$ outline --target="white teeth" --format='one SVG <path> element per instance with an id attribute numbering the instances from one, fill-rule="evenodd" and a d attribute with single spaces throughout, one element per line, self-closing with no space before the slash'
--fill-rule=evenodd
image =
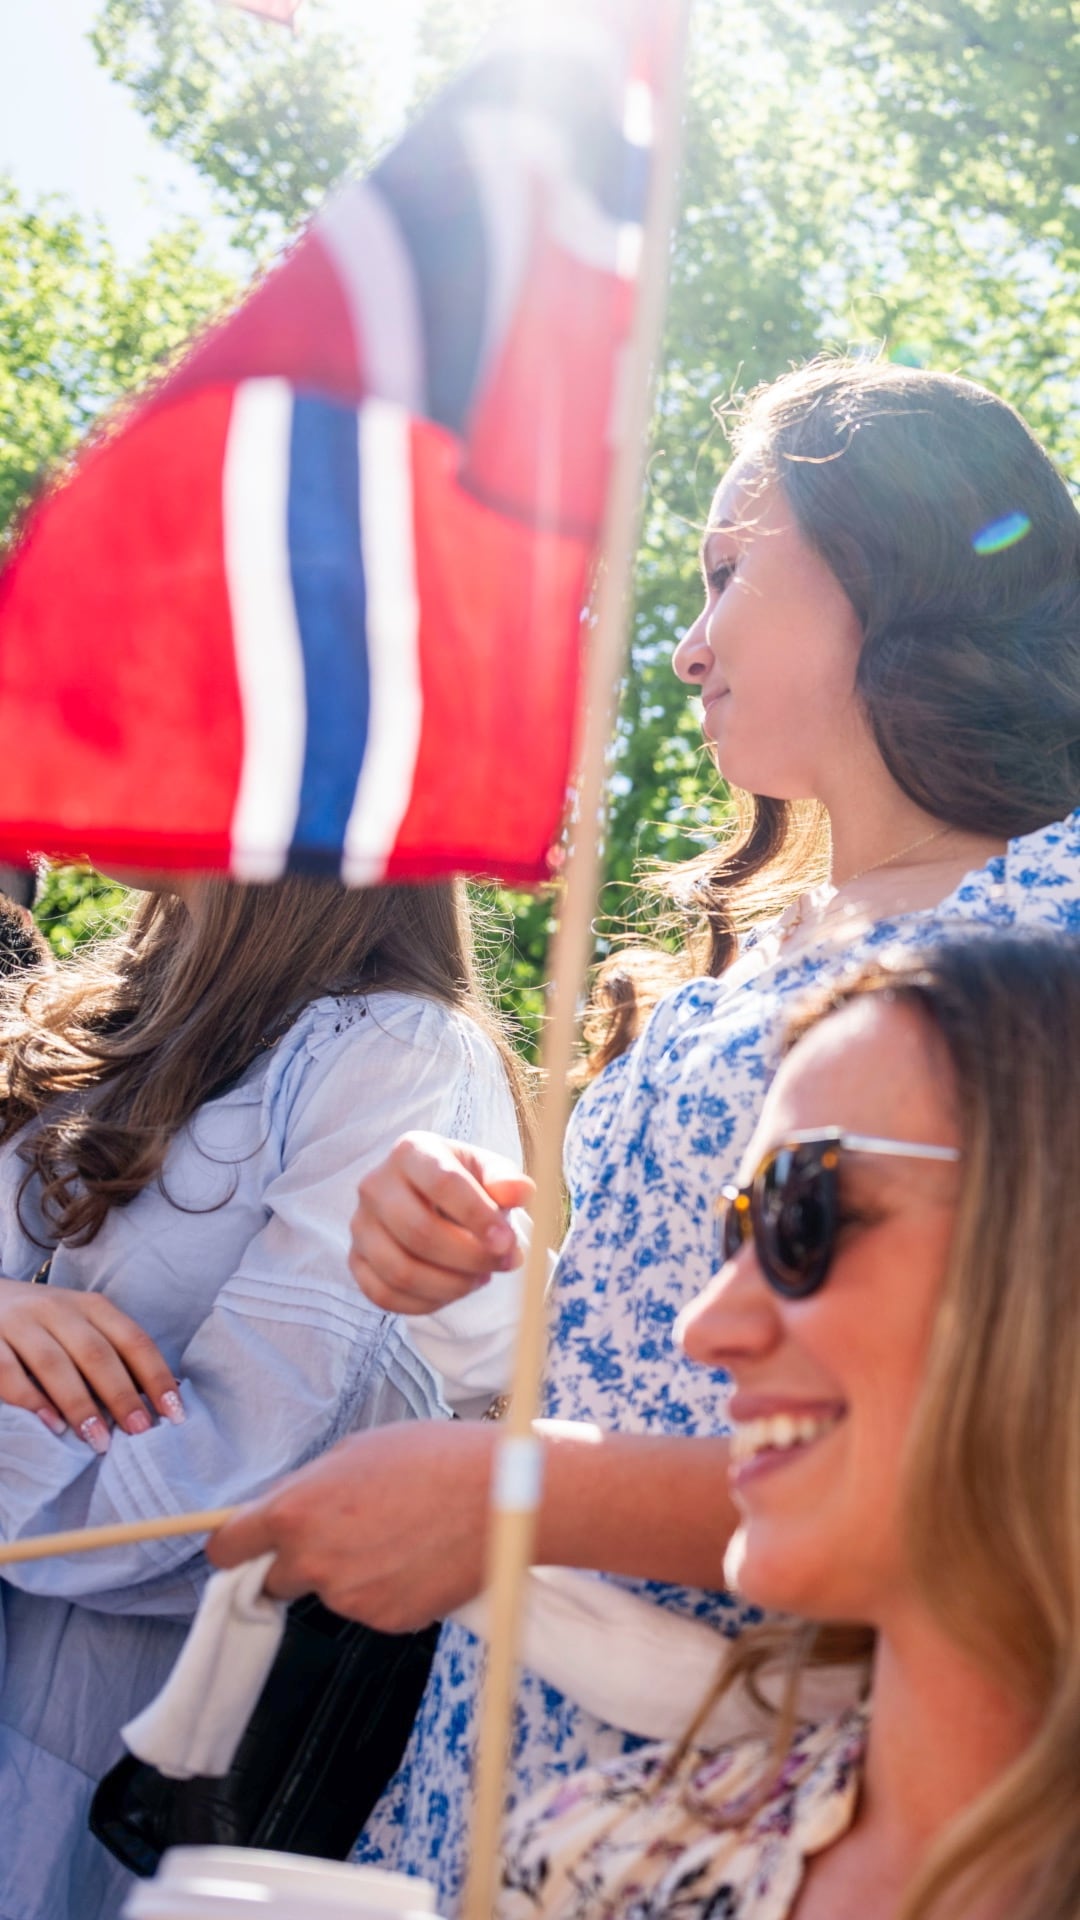
<path id="1" fill-rule="evenodd" d="M 796 1415 L 782 1413 L 740 1423 L 734 1428 L 731 1439 L 731 1458 L 734 1463 L 742 1463 L 767 1450 L 784 1451 L 815 1440 L 837 1424 L 838 1416 L 834 1414 L 814 1415 Z"/>

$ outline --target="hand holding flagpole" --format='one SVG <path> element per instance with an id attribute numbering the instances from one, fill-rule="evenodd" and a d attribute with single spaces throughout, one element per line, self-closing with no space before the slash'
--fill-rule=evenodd
<path id="1" fill-rule="evenodd" d="M 494 49 L 424 113 L 365 181 L 342 186 L 277 268 L 39 502 L 0 578 L 4 697 L 0 704 L 0 854 L 20 860 L 28 846 L 160 870 L 222 869 L 245 881 L 318 870 L 359 885 L 465 871 L 528 883 L 542 876 L 563 797 L 586 576 L 605 499 L 603 562 L 589 656 L 583 745 L 565 901 L 555 941 L 537 1172 L 539 1187 L 511 1414 L 496 1470 L 491 1643 L 466 1920 L 490 1920 L 521 1588 L 539 1499 L 539 1455 L 532 1431 L 543 1351 L 547 1245 L 559 1236 L 561 1153 L 578 994 L 590 953 L 607 746 L 623 651 L 674 202 L 687 0 L 565 0 L 572 33 L 549 35 L 551 0 L 522 45 Z M 21 1543 L 8 1560 L 107 1544 L 87 1534 Z M 662 55 L 624 80 L 638 18 Z M 214 1515 L 163 1517 L 153 1537 L 206 1528 Z M 641 239 L 637 291 L 619 243 Z M 616 63 L 609 73 L 597 24 L 606 11 Z"/>
<path id="2" fill-rule="evenodd" d="M 598 889 L 606 759 L 626 647 L 632 573 L 637 548 L 656 368 L 661 344 L 681 147 L 682 80 L 691 0 L 675 0 L 668 82 L 657 118 L 640 265 L 640 287 L 634 329 L 625 353 L 615 456 L 607 504 L 595 620 L 587 665 L 580 764 L 564 899 L 553 941 L 551 997 L 542 1050 L 543 1083 L 535 1160 L 536 1194 L 510 1405 L 494 1466 L 489 1560 L 489 1648 L 479 1732 L 469 1871 L 463 1907 L 464 1920 L 490 1920 L 495 1899 L 523 1585 L 534 1542 L 542 1483 L 542 1446 L 533 1433 L 544 1361 L 548 1248 L 560 1238 L 562 1141 L 569 1109 L 569 1078 L 574 1056 L 578 1001 L 591 953 L 593 916 Z"/>

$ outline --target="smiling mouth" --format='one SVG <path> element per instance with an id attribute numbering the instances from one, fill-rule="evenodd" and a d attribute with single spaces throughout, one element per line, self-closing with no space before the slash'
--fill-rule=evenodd
<path id="1" fill-rule="evenodd" d="M 845 1416 L 839 1410 L 805 1415 L 781 1413 L 737 1423 L 733 1428 L 730 1445 L 730 1469 L 732 1478 L 736 1480 L 752 1469 L 785 1464 L 799 1457 L 834 1429 Z"/>

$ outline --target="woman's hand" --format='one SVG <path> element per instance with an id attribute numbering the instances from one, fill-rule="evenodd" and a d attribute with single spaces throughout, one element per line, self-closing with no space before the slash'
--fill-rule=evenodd
<path id="1" fill-rule="evenodd" d="M 519 1267 L 522 1258 L 506 1211 L 525 1204 L 533 1193 L 533 1183 L 500 1155 L 420 1131 L 403 1134 L 386 1158 L 361 1180 L 352 1226 L 351 1271 L 358 1286 L 380 1309 L 414 1316 L 431 1313 L 477 1290 L 493 1273 Z"/>
<path id="2" fill-rule="evenodd" d="M 266 1592 L 287 1600 L 314 1591 L 331 1610 L 391 1633 L 422 1627 L 476 1596 L 484 1586 L 492 1465 L 501 1430 L 496 1422 L 406 1421 L 354 1436 L 241 1511 L 212 1537 L 208 1551 L 212 1563 L 228 1568 L 271 1551 L 277 1554 L 266 1581 Z M 544 1464 L 534 1559 L 536 1563 L 598 1569 L 649 1579 L 720 1589 L 724 1584 L 724 1552 L 736 1519 L 727 1484 L 727 1439 L 603 1433 L 588 1423 L 538 1421 Z"/>
<path id="3" fill-rule="evenodd" d="M 216 1532 L 207 1551 L 215 1566 L 232 1567 L 274 1549 L 277 1555 L 264 1586 L 269 1594 L 288 1599 L 314 1591 L 331 1610 L 387 1632 L 402 1632 L 425 1626 L 477 1594 L 483 1586 L 488 1495 L 496 1430 L 493 1423 L 428 1421 L 400 1423 L 356 1435 L 287 1479 Z"/>
<path id="4" fill-rule="evenodd" d="M 104 1407 L 118 1426 L 131 1435 L 148 1431 L 152 1423 L 143 1397 L 168 1421 L 178 1425 L 184 1417 L 174 1376 L 148 1333 L 101 1295 L 0 1279 L 0 1402 L 30 1410 L 57 1436 L 69 1425 L 95 1452 L 104 1453 L 109 1445 L 108 1429 L 100 1411 Z"/>

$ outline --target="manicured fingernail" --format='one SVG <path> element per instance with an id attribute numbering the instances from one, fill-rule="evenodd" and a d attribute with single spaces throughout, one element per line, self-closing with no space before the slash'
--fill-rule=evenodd
<path id="1" fill-rule="evenodd" d="M 516 1242 L 512 1227 L 505 1221 L 499 1221 L 490 1225 L 485 1234 L 485 1245 L 492 1251 L 496 1253 L 505 1253 L 510 1251 Z"/>
<path id="2" fill-rule="evenodd" d="M 144 1409 L 136 1409 L 123 1422 L 124 1430 L 131 1435 L 140 1434 L 150 1431 L 152 1423 L 148 1415 Z"/>
<path id="3" fill-rule="evenodd" d="M 98 1416 L 91 1416 L 82 1422 L 78 1430 L 80 1436 L 98 1455 L 103 1454 L 109 1449 L 109 1435 L 103 1422 Z"/>
<path id="4" fill-rule="evenodd" d="M 37 1416 L 54 1436 L 58 1437 L 63 1435 L 67 1430 L 67 1424 L 57 1412 L 50 1408 L 35 1409 Z"/>
<path id="5" fill-rule="evenodd" d="M 178 1393 L 172 1389 L 162 1395 L 161 1402 L 161 1411 L 170 1423 L 176 1425 L 183 1424 L 187 1419 Z"/>

